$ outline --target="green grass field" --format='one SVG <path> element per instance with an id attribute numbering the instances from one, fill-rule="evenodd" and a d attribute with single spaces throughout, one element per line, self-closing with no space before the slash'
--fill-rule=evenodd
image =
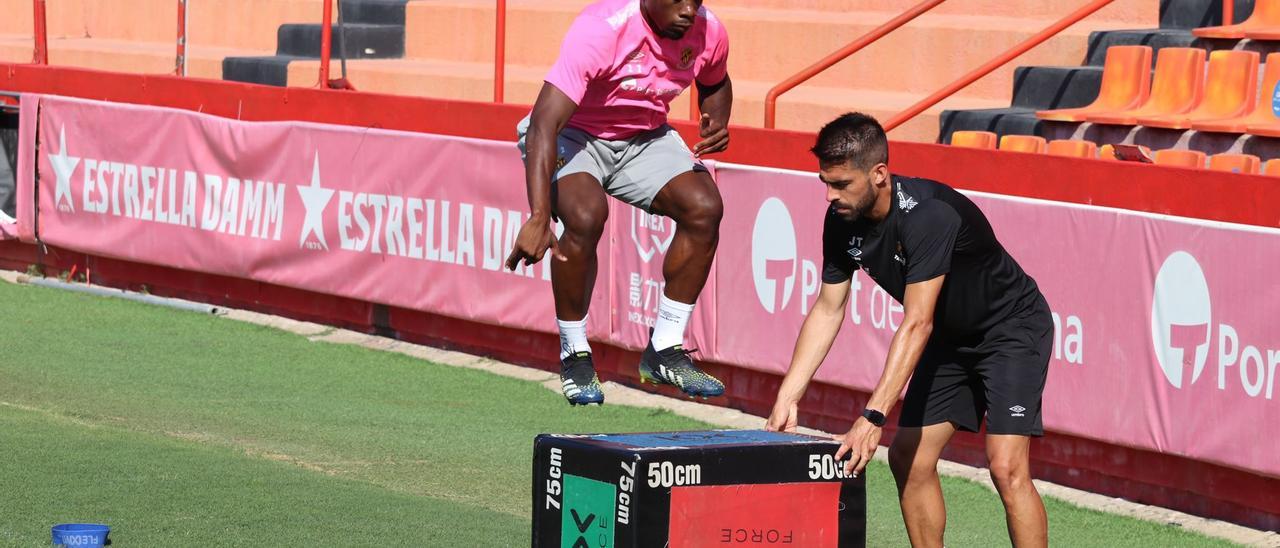
<path id="1" fill-rule="evenodd" d="M 559 396 L 536 384 L 355 347 L 312 342 L 300 336 L 249 324 L 133 303 L 0 282 L 0 546 L 48 546 L 51 525 L 67 522 L 99 522 L 111 525 L 113 546 L 283 546 L 527 546 L 529 541 L 531 445 L 537 433 L 689 430 L 711 427 L 670 413 L 617 406 L 569 408 Z M 1048 500 L 1052 540 L 1057 546 L 1209 546 L 1228 545 L 1172 527 L 1103 514 Z M 976 484 L 949 479 L 943 483 L 948 502 L 948 546 L 1007 546 L 1003 513 L 995 494 Z M 869 546 L 907 546 L 887 467 L 874 462 L 869 474 Z"/>

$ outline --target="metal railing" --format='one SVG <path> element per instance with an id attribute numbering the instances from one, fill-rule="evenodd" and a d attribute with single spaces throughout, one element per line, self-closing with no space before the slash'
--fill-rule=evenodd
<path id="1" fill-rule="evenodd" d="M 1000 67 L 1095 12 L 1113 2 L 1113 0 L 1095 0 L 1044 29 L 922 100 L 893 116 L 883 125 L 886 131 L 894 129 Z M 764 128 L 775 128 L 777 101 L 779 96 L 808 80 L 940 4 L 946 0 L 925 0 L 894 18 L 772 88 L 766 96 Z M 1224 16 L 1228 22 L 1234 0 L 1224 0 Z"/>
<path id="2" fill-rule="evenodd" d="M 925 0 L 855 40 L 843 48 L 832 53 L 772 88 L 766 94 L 764 128 L 775 128 L 777 100 L 780 96 L 841 61 L 947 0 Z"/>
<path id="3" fill-rule="evenodd" d="M 332 38 L 333 6 L 333 2 L 329 0 L 324 0 L 321 28 L 321 33 L 320 56 L 319 79 L 317 86 L 322 88 L 327 87 L 330 82 L 330 65 Z"/>
<path id="4" fill-rule="evenodd" d="M 346 63 L 347 39 L 344 22 L 341 13 L 341 0 L 325 0 L 322 14 L 321 31 L 321 43 L 319 79 L 315 86 L 324 89 L 333 89 L 354 91 L 355 89 L 347 77 Z M 330 78 L 330 68 L 332 52 L 332 42 L 333 10 L 335 2 L 339 10 L 338 21 L 340 36 L 342 77 L 336 79 Z"/>
<path id="5" fill-rule="evenodd" d="M 889 131 L 901 125 L 922 112 L 959 91 L 970 84 L 1059 33 L 1072 25 L 1113 2 L 1115 0 L 1094 0 L 1094 1 L 1061 19 L 1029 38 L 1007 50 L 995 58 L 972 71 L 889 119 L 884 125 L 884 130 Z"/>
<path id="6" fill-rule="evenodd" d="M 46 0 L 33 0 L 33 37 L 34 45 L 33 64 L 48 65 L 48 44 Z M 177 26 L 175 65 L 174 74 L 180 76 L 186 76 L 186 57 L 187 35 L 187 0 L 177 0 Z"/>
<path id="7" fill-rule="evenodd" d="M 48 63 L 48 48 L 45 0 L 33 0 L 34 6 L 34 48 L 33 63 L 44 65 Z"/>
<path id="8" fill-rule="evenodd" d="M 506 27 L 506 0 L 496 0 L 495 13 L 495 28 L 494 103 L 504 103 L 505 71 L 505 49 Z"/>
<path id="9" fill-rule="evenodd" d="M 177 50 L 175 62 L 175 75 L 186 77 L 186 60 L 187 26 L 188 22 L 187 15 L 187 0 L 178 0 L 177 29 Z"/>
<path id="10" fill-rule="evenodd" d="M 336 89 L 354 89 L 345 78 L 337 79 L 330 79 L 331 46 L 334 0 L 326 0 L 323 7 L 321 37 L 321 49 L 318 87 L 326 87 Z M 46 0 L 33 0 L 33 37 L 34 45 L 33 64 L 47 65 L 49 61 Z M 175 64 L 174 75 L 187 76 L 188 14 L 188 0 L 177 0 L 177 23 Z M 345 69 L 345 55 L 343 59 Z"/>

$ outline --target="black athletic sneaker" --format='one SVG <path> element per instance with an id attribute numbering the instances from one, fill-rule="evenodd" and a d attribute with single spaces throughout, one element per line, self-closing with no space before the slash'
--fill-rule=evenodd
<path id="1" fill-rule="evenodd" d="M 723 395 L 724 385 L 720 381 L 697 368 L 689 356 L 693 351 L 684 349 L 679 345 L 660 351 L 655 351 L 651 341 L 642 354 L 639 371 L 642 383 L 647 381 L 657 384 L 669 384 L 675 386 L 691 397 L 699 396 L 705 398 Z"/>
<path id="2" fill-rule="evenodd" d="M 560 377 L 562 381 L 562 389 L 565 397 L 571 405 L 603 404 L 604 398 L 603 393 L 589 352 L 578 352 L 566 357 L 561 361 L 562 368 Z"/>

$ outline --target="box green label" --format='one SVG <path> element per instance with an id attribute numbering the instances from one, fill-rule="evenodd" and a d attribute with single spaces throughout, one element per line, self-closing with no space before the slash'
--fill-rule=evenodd
<path id="1" fill-rule="evenodd" d="M 566 474 L 564 481 L 564 508 L 562 514 L 562 548 L 610 548 L 614 547 L 616 491 L 614 485 L 573 475 Z"/>

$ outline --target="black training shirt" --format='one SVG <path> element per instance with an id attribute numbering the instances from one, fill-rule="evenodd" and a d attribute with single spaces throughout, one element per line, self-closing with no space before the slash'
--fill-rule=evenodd
<path id="1" fill-rule="evenodd" d="M 947 275 L 938 299 L 934 321 L 934 334 L 945 339 L 963 341 L 985 332 L 998 323 L 1031 310 L 1039 297 L 1038 287 L 998 242 L 987 219 L 971 200 L 948 186 L 931 180 L 893 176 L 893 202 L 885 219 L 878 223 L 865 218 L 852 222 L 844 220 L 828 207 L 823 236 L 824 250 L 823 283 L 845 283 L 859 267 L 894 299 L 902 303 L 906 285 Z"/>

